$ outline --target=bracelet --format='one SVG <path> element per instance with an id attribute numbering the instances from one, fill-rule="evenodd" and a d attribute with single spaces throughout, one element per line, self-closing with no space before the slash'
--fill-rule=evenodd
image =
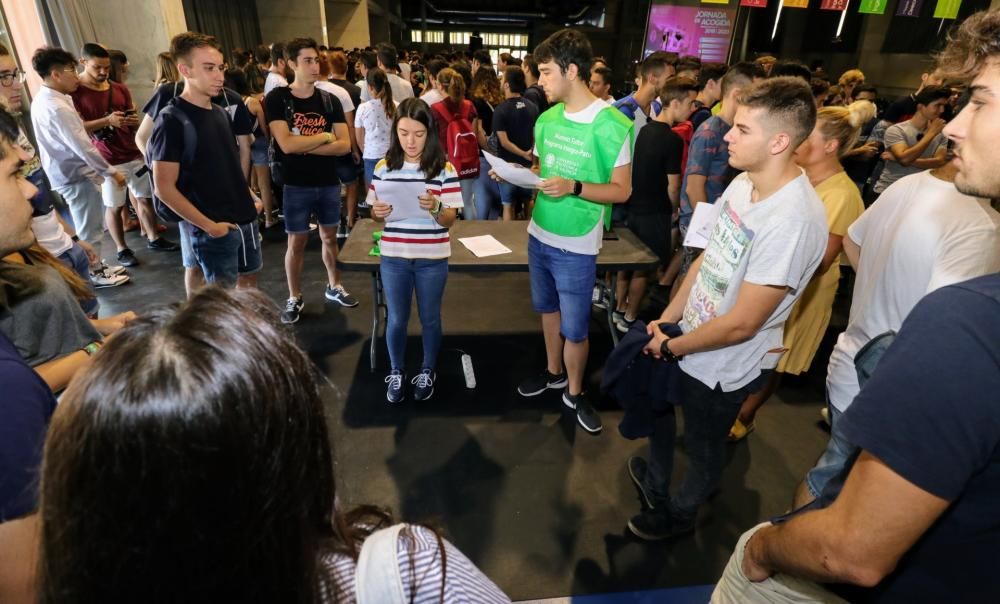
<path id="1" fill-rule="evenodd" d="M 333 138 L 332 133 L 328 132 L 323 133 L 326 135 L 327 141 L 326 139 L 326 144 L 330 144 L 333 142 Z"/>
<path id="2" fill-rule="evenodd" d="M 89 356 L 92 356 L 101 349 L 101 343 L 96 341 L 88 344 L 81 349 L 83 351 Z"/>
<path id="3" fill-rule="evenodd" d="M 435 208 L 436 209 L 430 210 L 431 214 L 436 217 L 440 214 L 443 208 L 442 207 L 442 203 L 440 199 L 437 199 L 437 204 Z"/>

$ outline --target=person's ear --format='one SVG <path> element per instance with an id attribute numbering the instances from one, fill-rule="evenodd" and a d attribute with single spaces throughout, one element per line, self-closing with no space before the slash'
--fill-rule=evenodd
<path id="1" fill-rule="evenodd" d="M 779 155 L 792 147 L 792 141 L 790 135 L 783 132 L 779 132 L 772 137 L 770 147 L 770 151 L 772 155 Z"/>
<path id="2" fill-rule="evenodd" d="M 574 63 L 570 63 L 567 68 L 565 74 L 567 79 L 574 80 L 578 79 L 579 71 L 578 66 Z"/>

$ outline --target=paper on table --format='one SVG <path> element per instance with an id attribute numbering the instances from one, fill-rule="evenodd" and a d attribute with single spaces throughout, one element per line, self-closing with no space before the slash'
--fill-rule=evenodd
<path id="1" fill-rule="evenodd" d="M 537 188 L 541 181 L 540 177 L 528 168 L 508 162 L 496 156 L 484 151 L 483 153 L 487 161 L 499 177 L 511 184 L 522 187 L 531 188 Z"/>
<path id="2" fill-rule="evenodd" d="M 459 238 L 459 241 L 477 257 L 484 257 L 509 253 L 513 251 L 506 247 L 491 235 Z"/>
<path id="3" fill-rule="evenodd" d="M 404 182 L 383 180 L 376 183 L 376 196 L 379 201 L 385 202 L 392 206 L 392 211 L 386 219 L 387 222 L 394 222 L 414 218 L 429 218 L 430 214 L 427 210 L 420 208 L 418 197 L 426 194 L 428 187 L 427 183 L 420 181 Z"/>
<path id="4" fill-rule="evenodd" d="M 719 203 L 711 204 L 702 202 L 697 204 L 688 227 L 687 233 L 683 245 L 687 247 L 702 249 L 706 248 L 713 229 L 720 215 L 723 203 Z"/>

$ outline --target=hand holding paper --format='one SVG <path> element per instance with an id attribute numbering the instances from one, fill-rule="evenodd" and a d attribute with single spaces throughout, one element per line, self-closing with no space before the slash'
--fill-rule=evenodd
<path id="1" fill-rule="evenodd" d="M 512 164 L 484 150 L 483 154 L 497 176 L 509 183 L 518 186 L 528 188 L 537 188 L 541 182 L 539 176 L 529 169 L 519 165 Z"/>

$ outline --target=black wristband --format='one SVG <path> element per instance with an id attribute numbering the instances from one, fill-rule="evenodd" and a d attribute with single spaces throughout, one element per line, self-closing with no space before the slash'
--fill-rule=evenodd
<path id="1" fill-rule="evenodd" d="M 574 184 L 573 195 L 578 197 L 580 196 L 582 192 L 583 184 L 582 182 L 577 180 L 578 181 L 574 181 Z"/>
<path id="2" fill-rule="evenodd" d="M 80 240 L 78 235 L 74 234 L 71 238 L 73 242 L 77 242 Z"/>
<path id="3" fill-rule="evenodd" d="M 676 362 L 680 361 L 684 357 L 675 355 L 669 348 L 668 344 L 671 339 L 667 339 L 661 344 L 660 348 L 660 352 L 663 359 L 669 362 Z"/>

